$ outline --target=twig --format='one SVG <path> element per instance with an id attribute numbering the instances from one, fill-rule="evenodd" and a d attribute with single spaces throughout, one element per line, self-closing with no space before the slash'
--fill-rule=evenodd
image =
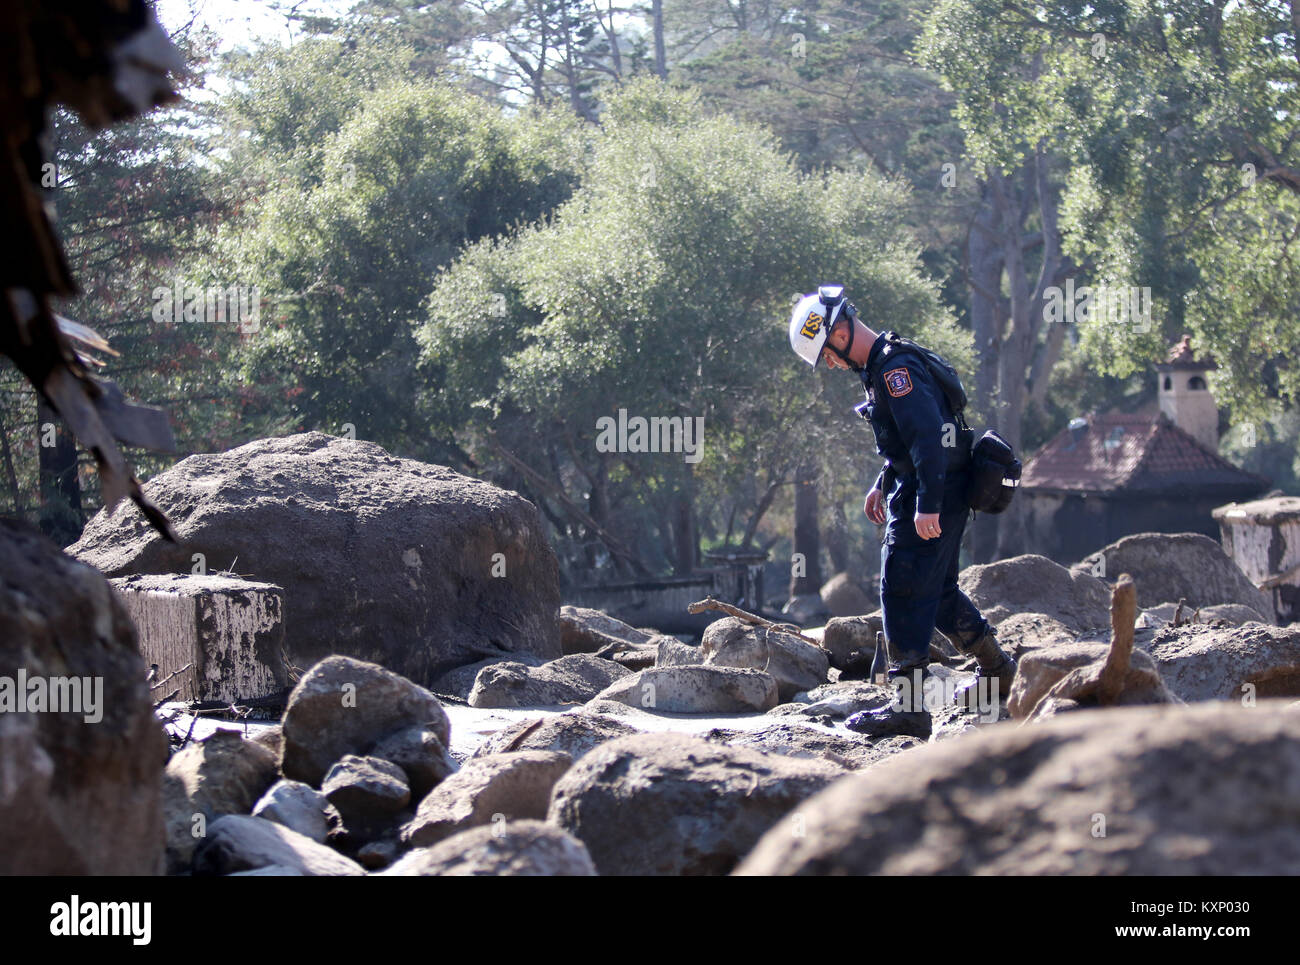
<path id="1" fill-rule="evenodd" d="M 784 632 L 816 647 L 825 650 L 824 645 L 814 639 L 803 634 L 800 629 L 791 624 L 778 624 L 722 601 L 717 600 L 710 596 L 703 600 L 692 603 L 687 606 L 687 613 L 696 614 L 710 610 L 720 611 L 751 625 Z"/>
<path id="2" fill-rule="evenodd" d="M 187 712 L 194 713 L 232 712 L 238 714 L 246 712 L 251 709 L 283 709 L 287 703 L 290 690 L 287 689 L 264 696 L 240 700 L 237 707 L 234 702 L 217 700 L 195 701 L 188 704 Z"/>
<path id="3" fill-rule="evenodd" d="M 519 746 L 525 738 L 538 729 L 546 719 L 545 717 L 539 717 L 528 725 L 507 744 L 500 753 L 511 752 L 517 750 Z"/>
<path id="4" fill-rule="evenodd" d="M 191 668 L 191 664 L 187 663 L 182 667 L 167 676 L 150 687 L 151 692 L 160 688 L 175 677 L 183 673 Z"/>

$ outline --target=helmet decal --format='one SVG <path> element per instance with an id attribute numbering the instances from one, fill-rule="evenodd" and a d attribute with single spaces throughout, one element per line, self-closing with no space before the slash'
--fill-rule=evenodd
<path id="1" fill-rule="evenodd" d="M 789 342 L 795 353 L 809 365 L 816 368 L 828 343 L 830 331 L 839 319 L 848 317 L 851 321 L 853 316 L 839 286 L 824 286 L 818 292 L 802 296 L 794 306 L 788 329 Z M 831 345 L 831 350 L 837 355 L 844 359 L 845 351 Z M 852 344 L 852 329 L 850 329 L 850 349 Z"/>

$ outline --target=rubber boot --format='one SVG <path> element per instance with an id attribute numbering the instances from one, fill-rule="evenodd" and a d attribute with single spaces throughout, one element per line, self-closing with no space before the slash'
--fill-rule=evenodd
<path id="1" fill-rule="evenodd" d="M 932 729 L 931 716 L 924 703 L 924 683 L 929 677 L 928 664 L 905 667 L 889 673 L 895 688 L 895 699 L 889 706 L 876 710 L 861 711 L 848 718 L 845 723 L 846 729 L 872 737 L 910 736 L 928 740 Z"/>
<path id="2" fill-rule="evenodd" d="M 957 647 L 962 653 L 976 658 L 978 666 L 976 685 L 958 693 L 958 701 L 968 707 L 979 699 L 994 695 L 992 681 L 996 679 L 996 699 L 1004 703 L 1009 697 L 1012 683 L 1018 668 L 1017 662 L 999 646 L 993 626 L 989 626 L 984 634 L 966 647 Z M 989 683 L 983 683 L 983 679 L 988 679 Z"/>

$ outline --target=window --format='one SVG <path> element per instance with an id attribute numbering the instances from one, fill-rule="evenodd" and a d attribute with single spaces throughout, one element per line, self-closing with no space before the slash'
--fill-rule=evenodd
<path id="1" fill-rule="evenodd" d="M 1188 385 L 1188 390 L 1201 391 L 1206 390 L 1207 386 L 1204 378 L 1197 376 L 1193 376 L 1189 378 Z"/>
<path id="2" fill-rule="evenodd" d="M 1163 388 L 1166 392 L 1172 390 L 1172 381 L 1171 376 L 1167 375 L 1164 377 Z"/>

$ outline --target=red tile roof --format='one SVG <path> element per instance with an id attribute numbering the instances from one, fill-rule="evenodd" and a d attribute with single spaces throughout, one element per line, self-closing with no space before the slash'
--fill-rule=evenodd
<path id="1" fill-rule="evenodd" d="M 1115 413 L 1089 416 L 1087 427 L 1075 433 L 1066 428 L 1049 442 L 1024 466 L 1021 487 L 1082 492 L 1147 492 L 1172 490 L 1256 494 L 1267 488 L 1269 481 L 1240 469 L 1208 450 L 1162 415 L 1152 416 Z"/>

